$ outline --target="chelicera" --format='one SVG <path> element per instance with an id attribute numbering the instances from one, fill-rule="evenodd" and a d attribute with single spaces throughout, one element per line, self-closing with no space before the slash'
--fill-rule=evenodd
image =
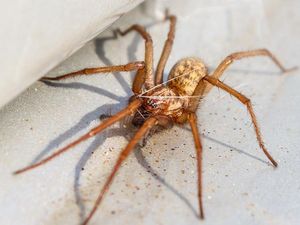
<path id="1" fill-rule="evenodd" d="M 125 35 L 132 31 L 138 32 L 145 41 L 145 60 L 133 62 L 123 65 L 94 68 L 89 68 L 67 74 L 53 78 L 45 77 L 41 79 L 45 80 L 56 81 L 73 77 L 80 75 L 90 75 L 98 73 L 124 72 L 129 71 L 137 71 L 133 82 L 132 89 L 134 95 L 130 98 L 128 106 L 124 109 L 111 117 L 106 119 L 100 124 L 76 140 L 64 147 L 58 150 L 48 157 L 34 164 L 16 171 L 16 175 L 40 166 L 46 163 L 75 146 L 91 137 L 95 136 L 111 125 L 130 115 L 133 115 L 132 123 L 139 128 L 135 135 L 121 152 L 115 164 L 111 173 L 104 184 L 97 198 L 91 211 L 83 222 L 84 225 L 90 221 L 104 197 L 123 162 L 134 149 L 137 143 L 155 126 L 159 126 L 165 128 L 171 125 L 189 123 L 193 135 L 196 151 L 198 178 L 198 191 L 200 218 L 204 219 L 204 213 L 202 201 L 202 147 L 198 129 L 196 112 L 200 99 L 214 86 L 215 86 L 227 92 L 236 98 L 247 107 L 250 116 L 253 124 L 259 146 L 275 168 L 278 164 L 272 157 L 266 148 L 264 144 L 260 130 L 250 99 L 219 80 L 224 71 L 234 62 L 247 57 L 264 56 L 269 57 L 279 68 L 283 72 L 291 71 L 285 68 L 267 49 L 260 49 L 234 53 L 226 57 L 219 65 L 214 72 L 208 73 L 207 69 L 203 61 L 198 58 L 185 58 L 178 61 L 174 66 L 170 72 L 167 81 L 163 82 L 163 72 L 173 44 L 175 30 L 176 16 L 167 14 L 166 19 L 170 21 L 170 28 L 155 74 L 153 70 L 153 43 L 150 35 L 141 25 L 134 25 L 122 32 L 118 30 L 119 35 Z"/>

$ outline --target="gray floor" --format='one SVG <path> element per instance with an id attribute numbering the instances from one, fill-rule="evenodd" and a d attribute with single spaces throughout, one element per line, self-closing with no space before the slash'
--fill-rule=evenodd
<path id="1" fill-rule="evenodd" d="M 150 138 L 144 148 L 137 148 L 121 169 L 91 224 L 174 224 L 178 225 L 191 224 L 277 224 L 300 224 L 300 156 L 299 149 L 300 141 L 299 102 L 300 73 L 296 71 L 285 76 L 267 59 L 260 57 L 236 63 L 222 78 L 227 83 L 252 99 L 267 147 L 280 164 L 276 170 L 272 168 L 259 148 L 245 106 L 216 88 L 204 99 L 198 112 L 199 122 L 204 148 L 204 203 L 206 220 L 199 222 L 198 215 L 194 145 L 188 126 L 172 128 Z M 40 168 L 19 176 L 11 176 L 14 170 L 39 160 L 84 133 L 99 122 L 99 116 L 103 114 L 113 114 L 126 106 L 127 100 L 131 94 L 130 85 L 133 74 L 109 74 L 100 76 L 80 77 L 57 83 L 45 84 L 38 81 L 16 99 L 0 110 L 0 207 L 1 213 L 0 224 L 79 224 L 91 208 L 102 185 L 120 151 L 131 137 L 134 130 L 124 122 L 115 125 L 98 136 L 81 144 L 59 158 Z M 300 3 L 296 0 L 282 1 L 278 0 L 252 1 L 185 1 L 175 0 L 166 2 L 173 14 L 178 15 L 177 37 L 166 71 L 179 59 L 186 56 L 200 56 L 212 71 L 227 54 L 237 51 L 265 47 L 271 50 L 287 67 L 299 65 L 300 47 L 299 43 Z M 126 63 L 130 61 L 143 59 L 143 42 L 137 35 L 131 34 L 125 37 L 113 38 L 112 29 L 104 33 L 54 70 L 49 75 L 54 76 L 86 67 Z M 155 59 L 158 59 L 168 28 L 168 23 L 155 23 L 156 19 L 151 15 L 151 10 L 140 7 L 122 18 L 114 27 L 125 28 L 137 22 L 147 25 L 155 44 Z"/>

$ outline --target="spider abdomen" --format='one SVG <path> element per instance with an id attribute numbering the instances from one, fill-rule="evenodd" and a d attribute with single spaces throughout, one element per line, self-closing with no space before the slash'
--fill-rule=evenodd
<path id="1" fill-rule="evenodd" d="M 168 85 L 170 88 L 178 90 L 178 91 L 181 95 L 192 96 L 200 80 L 207 75 L 207 69 L 204 63 L 199 58 L 189 57 L 191 58 L 186 58 L 182 59 L 175 64 L 171 70 L 168 78 L 169 82 Z"/>

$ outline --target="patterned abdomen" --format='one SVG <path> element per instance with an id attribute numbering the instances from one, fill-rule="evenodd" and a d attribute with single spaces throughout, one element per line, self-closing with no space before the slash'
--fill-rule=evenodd
<path id="1" fill-rule="evenodd" d="M 191 96 L 193 93 L 199 82 L 203 77 L 207 75 L 207 70 L 204 64 L 200 59 L 196 58 L 184 58 L 179 61 L 175 64 L 171 70 L 169 75 L 168 80 L 171 80 L 168 84 L 169 87 L 174 88 L 178 91 L 179 91 L 180 95 L 186 95 Z"/>

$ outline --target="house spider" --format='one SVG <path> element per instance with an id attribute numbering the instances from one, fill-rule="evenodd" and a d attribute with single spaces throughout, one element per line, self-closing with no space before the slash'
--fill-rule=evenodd
<path id="1" fill-rule="evenodd" d="M 190 123 L 195 145 L 196 151 L 198 178 L 198 193 L 200 218 L 204 220 L 204 213 L 202 201 L 202 147 L 198 129 L 196 112 L 200 99 L 215 86 L 222 89 L 237 98 L 240 102 L 246 106 L 251 118 L 259 145 L 266 156 L 275 167 L 277 167 L 277 163 L 273 158 L 265 147 L 255 114 L 252 107 L 251 100 L 245 96 L 219 80 L 224 71 L 234 62 L 247 57 L 266 56 L 270 58 L 279 68 L 283 72 L 287 72 L 291 70 L 286 68 L 279 62 L 275 56 L 266 49 L 259 49 L 234 53 L 226 57 L 219 65 L 213 73 L 209 74 L 205 65 L 199 58 L 185 58 L 178 61 L 171 70 L 167 81 L 163 83 L 163 74 L 165 66 L 171 51 L 175 35 L 176 16 L 167 14 L 165 19 L 170 21 L 169 33 L 154 75 L 153 66 L 153 45 L 151 37 L 144 27 L 136 24 L 124 31 L 116 30 L 121 36 L 125 35 L 132 31 L 136 31 L 145 40 L 145 57 L 144 61 L 137 61 L 122 65 L 93 68 L 88 68 L 53 78 L 45 77 L 41 80 L 55 81 L 73 77 L 80 75 L 91 75 L 97 73 L 104 73 L 137 71 L 132 86 L 132 90 L 134 94 L 131 98 L 127 107 L 104 121 L 81 137 L 42 160 L 19 170 L 15 171 L 14 174 L 19 174 L 43 165 L 56 157 L 89 138 L 98 134 L 111 125 L 130 115 L 134 115 L 132 121 L 133 125 L 140 127 L 134 136 L 127 145 L 121 152 L 95 203 L 91 211 L 85 219 L 82 224 L 86 225 L 90 220 L 101 203 L 120 167 L 139 141 L 155 126 L 166 128 L 173 124 L 179 124 Z"/>

